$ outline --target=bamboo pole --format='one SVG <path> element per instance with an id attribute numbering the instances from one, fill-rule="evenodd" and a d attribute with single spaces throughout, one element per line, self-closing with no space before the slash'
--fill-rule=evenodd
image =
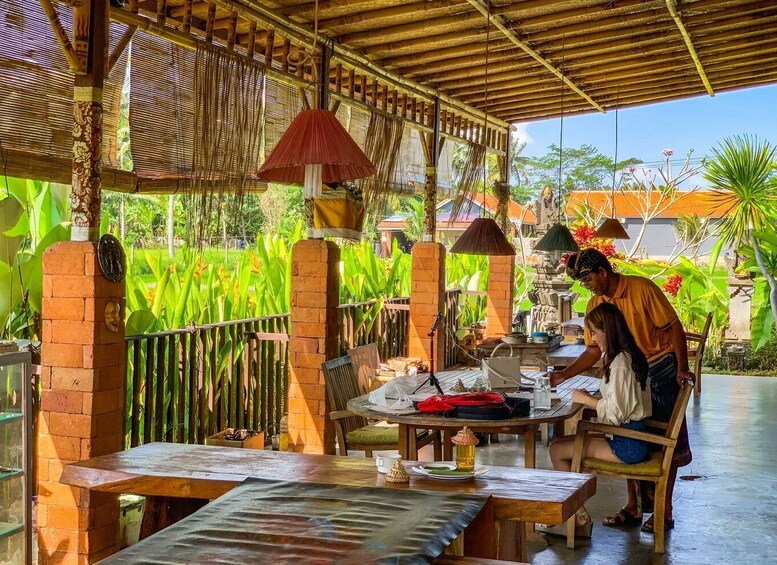
<path id="1" fill-rule="evenodd" d="M 128 26 L 121 38 L 114 48 L 113 52 L 109 57 L 106 75 L 110 75 L 110 74 L 118 60 L 126 49 L 130 42 L 137 28 L 136 26 Z"/>
<path id="2" fill-rule="evenodd" d="M 714 97 L 714 92 L 706 74 L 704 68 L 693 44 L 692 39 L 683 22 L 677 9 L 677 5 L 676 0 L 666 0 L 666 5 L 669 12 L 677 26 L 684 41 L 687 47 L 688 52 L 696 67 L 698 73 L 709 95 Z"/>
<path id="3" fill-rule="evenodd" d="M 84 71 L 80 60 L 68 36 L 66 31 L 60 21 L 59 16 L 51 3 L 51 0 L 40 0 L 41 6 L 52 27 L 53 31 L 63 53 L 69 64 L 70 70 L 77 73 L 83 73 Z"/>

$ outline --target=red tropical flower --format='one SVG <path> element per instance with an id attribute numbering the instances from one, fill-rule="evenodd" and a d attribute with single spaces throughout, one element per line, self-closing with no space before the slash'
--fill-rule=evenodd
<path id="1" fill-rule="evenodd" d="M 682 285 L 683 281 L 683 277 L 678 274 L 673 274 L 665 281 L 662 287 L 665 292 L 673 297 L 676 297 Z"/>

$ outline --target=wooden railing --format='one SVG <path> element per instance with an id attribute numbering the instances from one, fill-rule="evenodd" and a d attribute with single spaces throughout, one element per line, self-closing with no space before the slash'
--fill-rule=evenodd
<path id="1" fill-rule="evenodd" d="M 376 342 L 381 359 L 385 360 L 394 357 L 407 355 L 408 344 L 407 339 L 409 324 L 409 298 L 391 298 L 385 300 L 381 309 L 377 300 L 358 303 L 340 305 L 339 310 L 340 351 L 342 355 L 346 354 L 348 349 Z"/>
<path id="2" fill-rule="evenodd" d="M 289 314 L 191 327 L 151 334 L 126 337 L 127 361 L 125 443 L 131 447 L 154 441 L 189 443 L 202 443 L 206 437 L 228 427 L 243 427 L 273 432 L 284 410 L 288 369 L 288 336 Z"/>

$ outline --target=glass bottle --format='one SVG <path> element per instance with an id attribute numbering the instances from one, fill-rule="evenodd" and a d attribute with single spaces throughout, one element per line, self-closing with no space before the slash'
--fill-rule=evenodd
<path id="1" fill-rule="evenodd" d="M 549 376 L 545 375 L 536 378 L 534 388 L 534 410 L 549 410 L 551 407 L 551 389 Z"/>
<path id="2" fill-rule="evenodd" d="M 479 442 L 476 436 L 465 426 L 464 429 L 460 430 L 457 435 L 453 437 L 451 441 L 456 447 L 456 470 L 467 472 L 474 472 L 475 466 L 475 447 Z"/>
<path id="3" fill-rule="evenodd" d="M 279 426 L 279 451 L 284 452 L 288 450 L 288 433 L 287 414 L 284 414 L 280 421 Z"/>

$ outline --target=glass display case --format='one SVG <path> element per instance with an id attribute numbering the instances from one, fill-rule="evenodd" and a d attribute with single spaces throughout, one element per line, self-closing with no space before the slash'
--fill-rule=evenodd
<path id="1" fill-rule="evenodd" d="M 31 500 L 32 496 L 31 471 L 31 436 L 32 422 L 31 399 L 30 354 L 26 352 L 0 354 L 0 563 L 21 564 L 31 562 Z"/>

